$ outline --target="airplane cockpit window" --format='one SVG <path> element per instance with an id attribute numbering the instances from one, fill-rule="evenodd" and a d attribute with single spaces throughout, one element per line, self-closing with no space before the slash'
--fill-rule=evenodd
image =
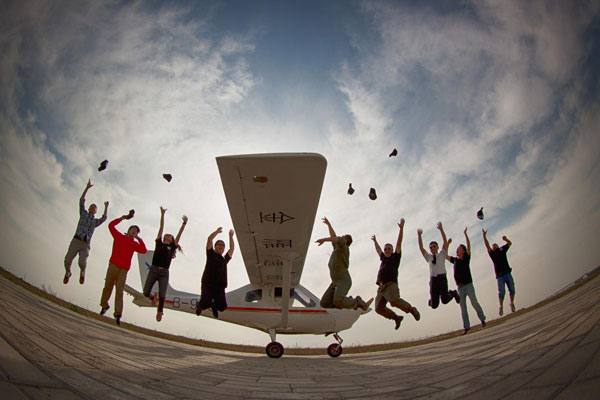
<path id="1" fill-rule="evenodd" d="M 260 301 L 262 298 L 262 289 L 257 289 L 246 292 L 245 301 L 250 303 L 254 303 Z"/>
<path id="2" fill-rule="evenodd" d="M 314 307 L 316 304 L 313 299 L 307 296 L 303 293 L 294 289 L 290 289 L 290 299 L 293 300 L 292 307 L 297 307 L 301 305 L 305 307 Z M 282 287 L 275 287 L 275 300 L 280 302 L 282 294 Z"/>

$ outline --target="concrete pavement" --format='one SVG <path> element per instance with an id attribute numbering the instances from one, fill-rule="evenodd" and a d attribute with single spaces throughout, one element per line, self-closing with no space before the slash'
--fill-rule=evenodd
<path id="1" fill-rule="evenodd" d="M 264 399 L 361 399 L 368 398 L 391 399 L 597 399 L 600 395 L 600 278 L 596 278 L 574 291 L 544 306 L 500 324 L 453 339 L 402 349 L 360 354 L 343 354 L 338 360 L 323 356 L 284 356 L 280 359 L 270 359 L 263 355 L 238 353 L 188 345 L 151 337 L 87 318 L 34 295 L 4 278 L 0 278 L 0 399 L 229 399 L 233 398 Z"/>

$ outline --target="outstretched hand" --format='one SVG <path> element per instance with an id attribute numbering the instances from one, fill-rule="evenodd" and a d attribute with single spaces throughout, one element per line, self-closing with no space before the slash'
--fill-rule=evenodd
<path id="1" fill-rule="evenodd" d="M 188 217 L 185 215 L 182 216 L 183 223 L 187 223 L 188 221 Z"/>
<path id="2" fill-rule="evenodd" d="M 448 244 L 448 245 L 452 243 L 452 239 L 450 237 L 447 242 Z"/>
<path id="3" fill-rule="evenodd" d="M 218 234 L 222 233 L 223 229 L 222 227 L 218 227 L 214 232 L 215 235 Z"/>
<path id="4" fill-rule="evenodd" d="M 484 229 L 482 229 L 482 232 L 485 237 L 487 235 L 487 231 Z"/>
<path id="5" fill-rule="evenodd" d="M 437 229 L 441 231 L 443 230 L 443 227 L 441 222 L 438 222 L 436 225 Z"/>
<path id="6" fill-rule="evenodd" d="M 423 232 L 424 231 L 420 228 L 416 230 L 418 231 L 417 232 L 418 236 L 421 236 Z"/>
<path id="7" fill-rule="evenodd" d="M 229 236 L 231 239 L 234 235 L 234 231 L 235 230 L 231 229 L 229 231 Z"/>
<path id="8" fill-rule="evenodd" d="M 94 185 L 91 183 L 91 179 L 89 179 L 87 184 L 86 185 L 86 189 L 89 189 Z"/>
<path id="9" fill-rule="evenodd" d="M 505 241 L 507 241 L 507 237 L 505 236 L 504 236 L 501 238 Z"/>
<path id="10" fill-rule="evenodd" d="M 109 201 L 106 201 L 104 202 L 105 208 L 108 208 L 109 204 Z"/>
<path id="11" fill-rule="evenodd" d="M 323 223 L 329 226 L 330 226 L 330 224 L 329 220 L 325 217 L 323 217 L 322 220 Z"/>
<path id="12" fill-rule="evenodd" d="M 320 239 L 316 240 L 316 244 L 317 242 L 319 247 L 320 246 L 326 241 L 323 239 Z"/>
<path id="13" fill-rule="evenodd" d="M 162 214 L 164 215 L 167 210 L 167 209 L 162 207 L 161 205 L 160 208 L 161 214 Z"/>
<path id="14" fill-rule="evenodd" d="M 465 227 L 464 232 L 466 235 L 467 231 L 467 227 Z"/>
<path id="15" fill-rule="evenodd" d="M 372 241 L 376 242 L 376 236 L 374 235 L 372 235 L 371 240 L 374 240 Z"/>
<path id="16" fill-rule="evenodd" d="M 402 229 L 404 226 L 405 222 L 404 218 L 401 218 L 400 223 L 398 223 L 398 227 Z"/>

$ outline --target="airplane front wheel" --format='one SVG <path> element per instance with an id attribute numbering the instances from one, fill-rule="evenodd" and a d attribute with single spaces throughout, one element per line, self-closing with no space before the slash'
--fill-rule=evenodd
<path id="1" fill-rule="evenodd" d="M 283 355 L 284 351 L 283 345 L 278 342 L 272 342 L 267 345 L 265 349 L 268 356 L 268 357 L 273 358 L 279 358 Z"/>
<path id="2" fill-rule="evenodd" d="M 342 347 L 340 344 L 336 343 L 333 343 L 329 345 L 327 349 L 327 352 L 329 356 L 334 358 L 339 357 L 342 353 Z"/>

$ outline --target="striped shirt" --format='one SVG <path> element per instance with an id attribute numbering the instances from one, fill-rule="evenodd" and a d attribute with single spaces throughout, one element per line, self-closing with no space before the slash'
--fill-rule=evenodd
<path id="1" fill-rule="evenodd" d="M 85 200 L 80 198 L 80 216 L 76 230 L 75 237 L 86 242 L 89 246 L 92 236 L 96 227 L 100 225 L 108 218 L 104 215 L 100 218 L 96 218 L 88 212 L 85 208 Z"/>

